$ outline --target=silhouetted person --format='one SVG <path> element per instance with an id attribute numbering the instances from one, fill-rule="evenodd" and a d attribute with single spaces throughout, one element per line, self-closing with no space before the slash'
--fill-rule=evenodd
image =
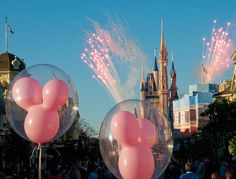
<path id="1" fill-rule="evenodd" d="M 186 173 L 181 175 L 179 179 L 202 179 L 202 177 L 196 173 L 194 172 L 193 171 L 193 165 L 191 163 L 187 162 L 185 165 L 185 167 Z"/>
<path id="2" fill-rule="evenodd" d="M 236 178 L 233 170 L 231 169 L 230 169 L 226 171 L 225 175 L 226 179 L 235 179 Z"/>
<path id="3" fill-rule="evenodd" d="M 220 179 L 219 173 L 217 172 L 212 172 L 211 177 L 211 179 Z"/>

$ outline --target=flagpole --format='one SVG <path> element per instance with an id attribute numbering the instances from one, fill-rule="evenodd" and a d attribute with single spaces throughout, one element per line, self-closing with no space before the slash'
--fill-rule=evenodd
<path id="1" fill-rule="evenodd" d="M 7 17 L 5 17 L 5 43 L 6 47 L 5 45 L 6 51 L 7 53 L 8 51 L 8 30 Z"/>
<path id="2" fill-rule="evenodd" d="M 204 74 L 205 76 L 203 66 L 203 61 L 202 63 L 202 84 L 204 84 Z"/>

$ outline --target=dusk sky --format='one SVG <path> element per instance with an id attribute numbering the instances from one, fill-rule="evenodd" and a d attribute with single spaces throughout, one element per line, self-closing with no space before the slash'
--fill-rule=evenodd
<path id="1" fill-rule="evenodd" d="M 47 0 L 49 1 L 11 0 L 12 1 L 2 0 L 0 14 L 0 53 L 5 53 L 5 28 L 4 19 L 8 16 L 8 22 L 15 34 L 9 34 L 9 52 L 14 54 L 23 59 L 28 67 L 32 65 L 45 63 L 57 66 L 70 75 L 77 88 L 79 96 L 79 110 L 82 118 L 86 119 L 93 127 L 99 130 L 102 120 L 109 111 L 116 103 L 108 93 L 97 81 L 92 78 L 93 73 L 88 67 L 80 58 L 83 51 L 86 46 L 85 42 L 86 36 L 85 31 L 90 31 L 94 30 L 89 19 L 92 19 L 100 24 L 104 28 L 108 26 L 108 19 L 107 14 L 115 14 L 124 25 L 125 30 L 130 39 L 132 39 L 146 56 L 146 59 L 149 69 L 152 69 L 153 63 L 153 48 L 159 49 L 160 39 L 160 19 L 163 18 L 166 46 L 169 53 L 169 60 L 168 73 L 170 73 L 171 56 L 172 50 L 174 54 L 175 67 L 177 74 L 177 79 L 178 93 L 181 94 L 188 92 L 188 85 L 193 84 L 198 82 L 196 75 L 197 67 L 201 66 L 202 56 L 202 37 L 210 38 L 213 24 L 213 20 L 217 20 L 217 27 L 221 27 L 226 28 L 227 22 L 232 22 L 229 31 L 229 35 L 233 43 L 236 44 L 236 0 L 168 0 L 164 1 L 154 0 L 140 1 L 116 0 Z M 215 82 L 232 77 L 232 68 L 219 77 Z M 137 88 L 135 98 L 139 98 L 139 83 L 137 83 Z M 235 45 L 232 49 L 236 49 Z"/>

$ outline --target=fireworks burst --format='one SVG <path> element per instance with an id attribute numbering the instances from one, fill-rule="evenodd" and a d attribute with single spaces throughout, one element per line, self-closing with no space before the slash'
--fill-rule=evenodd
<path id="1" fill-rule="evenodd" d="M 136 90 L 135 88 L 140 77 L 142 66 L 144 62 L 145 56 L 141 50 L 135 42 L 126 33 L 124 28 L 120 22 L 115 21 L 110 18 L 109 25 L 108 29 L 103 28 L 98 22 L 91 20 L 94 30 L 90 32 L 86 32 L 87 37 L 86 44 L 87 48 L 85 48 L 81 55 L 81 60 L 92 70 L 94 74 L 92 77 L 98 81 L 112 96 L 117 103 L 125 99 L 132 98 L 134 95 Z"/>
<path id="2" fill-rule="evenodd" d="M 211 40 L 207 42 L 206 38 L 203 38 L 202 66 L 201 75 L 202 79 L 204 83 L 209 83 L 214 81 L 217 77 L 223 73 L 230 67 L 232 62 L 231 62 L 230 58 L 231 54 L 231 47 L 232 45 L 230 37 L 229 39 L 229 35 L 228 31 L 231 24 L 228 21 L 227 26 L 225 31 L 222 27 L 218 27 L 220 28 L 216 29 L 216 20 L 213 21 L 213 26 L 211 36 Z"/>

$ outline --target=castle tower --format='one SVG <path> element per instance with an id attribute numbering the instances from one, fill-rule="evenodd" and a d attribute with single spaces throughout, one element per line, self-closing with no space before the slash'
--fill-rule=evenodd
<path id="1" fill-rule="evenodd" d="M 161 22 L 161 38 L 160 43 L 159 58 L 157 62 L 157 60 L 156 47 L 154 50 L 154 66 L 153 70 L 148 73 L 145 81 L 144 76 L 144 71 L 143 69 L 142 76 L 140 82 L 140 99 L 151 103 L 161 112 L 167 117 L 172 114 L 173 109 L 172 98 L 174 99 L 178 97 L 176 83 L 176 75 L 174 67 L 174 63 L 172 61 L 171 83 L 171 87 L 170 92 L 173 97 L 169 98 L 168 76 L 167 73 L 168 57 L 168 53 L 165 44 L 163 28 L 162 21 Z M 159 64 L 159 68 L 158 70 L 158 66 Z"/>
<path id="2" fill-rule="evenodd" d="M 172 51 L 172 64 L 170 76 L 171 78 L 171 84 L 169 92 L 170 91 L 169 107 L 170 117 L 171 119 L 170 119 L 173 123 L 172 119 L 173 120 L 173 101 L 179 99 L 177 91 L 176 78 L 176 74 L 174 66 L 174 62 L 173 53 Z"/>
<path id="3" fill-rule="evenodd" d="M 168 78 L 167 73 L 168 57 L 168 53 L 165 44 L 164 37 L 163 26 L 162 19 L 161 21 L 161 38 L 159 54 L 159 90 L 158 90 L 160 101 L 160 106 L 159 108 L 162 113 L 166 116 L 167 116 L 168 108 Z"/>
<path id="4" fill-rule="evenodd" d="M 176 74 L 174 66 L 173 52 L 172 54 L 172 64 L 170 76 L 171 78 L 170 94 L 170 101 L 172 101 L 178 99 L 179 99 L 177 91 L 176 78 Z"/>
<path id="5" fill-rule="evenodd" d="M 159 72 L 157 62 L 157 56 L 156 58 L 157 55 L 156 50 L 157 50 L 155 47 L 154 52 L 154 63 L 153 74 L 155 82 L 156 87 L 158 88 L 159 86 Z"/>

